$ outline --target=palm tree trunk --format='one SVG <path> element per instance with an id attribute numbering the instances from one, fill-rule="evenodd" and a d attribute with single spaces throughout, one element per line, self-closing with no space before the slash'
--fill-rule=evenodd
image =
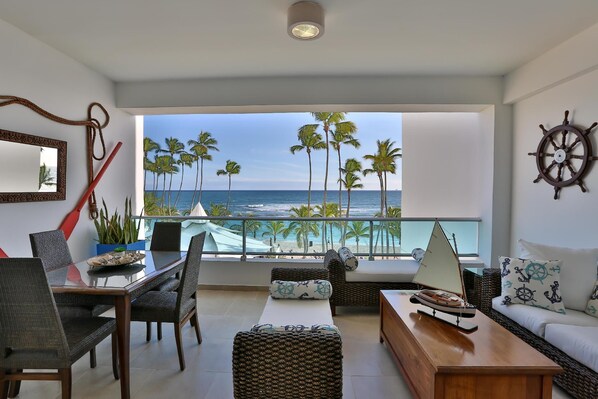
<path id="1" fill-rule="evenodd" d="M 200 182 L 200 186 L 199 191 L 198 202 L 201 203 L 202 192 L 203 180 L 203 158 L 202 157 L 201 162 L 200 177 L 201 175 Z"/>
<path id="2" fill-rule="evenodd" d="M 169 186 L 168 203 L 168 211 L 170 215 L 171 207 L 171 190 L 172 184 L 173 174 L 171 171 L 170 175 Z"/>
<path id="3" fill-rule="evenodd" d="M 182 173 L 181 180 L 178 192 L 177 191 L 177 195 L 175 199 L 174 207 L 176 208 L 178 203 L 180 194 L 181 194 L 184 177 L 184 172 L 185 168 L 183 163 L 181 167 L 182 169 Z"/>
<path id="4" fill-rule="evenodd" d="M 192 198 L 191 208 L 193 209 L 195 206 L 195 198 L 197 190 L 198 180 L 200 167 L 199 166 L 199 160 L 196 160 L 196 175 L 194 188 Z"/>
<path id="5" fill-rule="evenodd" d="M 308 216 L 311 216 L 311 194 L 312 176 L 312 172 L 311 155 L 309 151 L 307 152 L 308 156 L 309 170 L 309 175 L 308 194 L 308 205 L 307 203 L 308 209 Z"/>
<path id="6" fill-rule="evenodd" d="M 349 218 L 350 208 L 350 200 L 351 190 L 349 189 L 347 189 L 347 207 L 346 216 L 347 220 Z M 345 238 L 348 221 L 347 221 L 343 223 L 342 241 L 342 245 L 345 246 Z"/>
<path id="7" fill-rule="evenodd" d="M 228 212 L 229 209 L 230 200 L 231 182 L 231 176 L 229 173 L 229 180 L 228 191 L 227 204 L 226 208 Z"/>
<path id="8" fill-rule="evenodd" d="M 328 172 L 329 166 L 329 143 L 328 128 L 324 127 L 326 139 L 326 151 L 325 174 L 324 186 L 323 199 L 323 211 L 324 217 L 326 217 L 327 191 Z M 323 226 L 322 245 L 323 251 L 326 252 L 327 250 L 327 237 L 326 222 L 323 222 Z"/>
<path id="9" fill-rule="evenodd" d="M 388 172 L 384 171 L 384 197 L 385 217 L 389 216 L 388 215 L 387 192 L 387 173 Z M 390 251 L 389 238 L 389 230 L 387 225 L 386 227 L 386 245 L 387 253 L 391 252 Z"/>
<path id="10" fill-rule="evenodd" d="M 380 214 L 382 218 L 384 214 L 384 191 L 383 178 L 381 173 L 378 173 L 379 180 L 380 186 Z M 381 232 L 383 228 L 383 222 L 381 222 L 378 229 L 376 236 L 376 241 L 374 247 L 374 252 L 376 251 L 378 242 L 380 238 Z"/>
<path id="11" fill-rule="evenodd" d="M 356 252 L 359 253 L 359 238 L 360 237 L 356 236 Z"/>
<path id="12" fill-rule="evenodd" d="M 163 186 L 161 202 L 161 207 L 164 207 L 165 196 L 166 180 L 166 173 L 163 173 Z"/>
<path id="13" fill-rule="evenodd" d="M 339 188 L 339 203 L 338 201 L 339 207 L 339 217 L 342 216 L 342 190 L 341 171 L 342 167 L 341 162 L 340 143 L 339 142 L 339 147 L 337 151 L 338 156 L 338 160 Z"/>

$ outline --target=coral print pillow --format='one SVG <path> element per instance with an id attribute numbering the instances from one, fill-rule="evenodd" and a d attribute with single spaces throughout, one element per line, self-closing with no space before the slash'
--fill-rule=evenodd
<path id="1" fill-rule="evenodd" d="M 502 295 L 504 305 L 517 304 L 529 305 L 546 309 L 564 314 L 565 310 L 560 290 L 560 281 L 561 261 L 551 261 L 527 259 L 504 257 L 500 257 L 499 261 L 501 269 Z"/>
<path id="2" fill-rule="evenodd" d="M 586 307 L 585 312 L 590 315 L 598 318 L 598 279 L 595 284 L 591 295 Z"/>

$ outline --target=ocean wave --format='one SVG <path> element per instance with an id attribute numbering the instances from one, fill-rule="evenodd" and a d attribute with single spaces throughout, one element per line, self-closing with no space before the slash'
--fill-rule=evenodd
<path id="1" fill-rule="evenodd" d="M 260 208 L 264 207 L 264 204 L 248 204 L 250 205 L 246 205 L 246 207 L 251 208 Z"/>

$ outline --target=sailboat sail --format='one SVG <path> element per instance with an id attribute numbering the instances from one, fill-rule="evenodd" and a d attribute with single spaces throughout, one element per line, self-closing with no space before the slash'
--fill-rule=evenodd
<path id="1" fill-rule="evenodd" d="M 444 232 L 438 221 L 436 221 L 424 257 L 414 278 L 413 282 L 433 288 L 455 293 L 463 297 L 464 296 L 460 266 L 459 261 Z"/>

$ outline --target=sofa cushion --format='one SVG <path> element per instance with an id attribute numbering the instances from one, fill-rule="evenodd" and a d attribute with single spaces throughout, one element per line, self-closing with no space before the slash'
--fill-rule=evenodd
<path id="1" fill-rule="evenodd" d="M 329 299 L 332 293 L 332 286 L 330 282 L 326 280 L 287 281 L 277 280 L 273 280 L 269 289 L 271 297 L 278 299 L 295 299 L 304 300 Z"/>
<path id="2" fill-rule="evenodd" d="M 345 247 L 341 247 L 338 251 L 339 256 L 347 271 L 354 271 L 358 266 L 358 260 L 356 257 L 349 248 Z"/>
<path id="3" fill-rule="evenodd" d="M 550 324 L 546 326 L 545 337 L 546 341 L 564 352 L 571 357 L 598 373 L 598 343 L 595 338 L 598 337 L 598 327 L 575 326 L 559 324 Z"/>
<path id="4" fill-rule="evenodd" d="M 258 324 L 271 324 L 280 326 L 289 325 L 303 325 L 310 326 L 316 324 L 334 324 L 331 313 L 330 305 L 329 301 L 298 301 L 274 299 L 269 296 L 267 302 Z"/>
<path id="5" fill-rule="evenodd" d="M 492 301 L 492 308 L 528 330 L 538 336 L 544 337 L 546 325 L 551 323 L 564 324 L 568 324 L 574 326 L 587 326 L 598 327 L 598 319 L 590 316 L 585 313 L 571 309 L 566 309 L 566 314 L 562 314 L 550 311 L 545 309 L 517 304 L 507 306 L 502 304 L 502 297 L 495 297 Z"/>
<path id="6" fill-rule="evenodd" d="M 590 315 L 598 318 L 598 280 L 597 280 L 594 287 L 591 295 L 586 307 L 585 312 Z"/>
<path id="7" fill-rule="evenodd" d="M 523 304 L 542 308 L 561 313 L 565 313 L 565 309 L 560 290 L 560 279 L 561 261 L 556 261 L 536 260 L 505 257 L 499 257 L 499 263 L 501 270 L 501 276 L 503 304 L 507 305 L 514 304 Z"/>
<path id="8" fill-rule="evenodd" d="M 521 257 L 528 258 L 558 260 L 562 260 L 561 283 L 561 290 L 564 304 L 567 309 L 572 309 L 584 311 L 591 293 L 593 285 L 596 280 L 597 272 L 598 248 L 576 249 L 538 244 L 519 239 L 519 244 L 521 248 Z"/>
<path id="9" fill-rule="evenodd" d="M 412 259 L 400 259 L 402 260 L 383 261 L 385 260 L 373 261 L 362 261 L 359 268 L 350 272 L 346 272 L 346 282 L 411 282 L 419 267 L 419 263 Z"/>

